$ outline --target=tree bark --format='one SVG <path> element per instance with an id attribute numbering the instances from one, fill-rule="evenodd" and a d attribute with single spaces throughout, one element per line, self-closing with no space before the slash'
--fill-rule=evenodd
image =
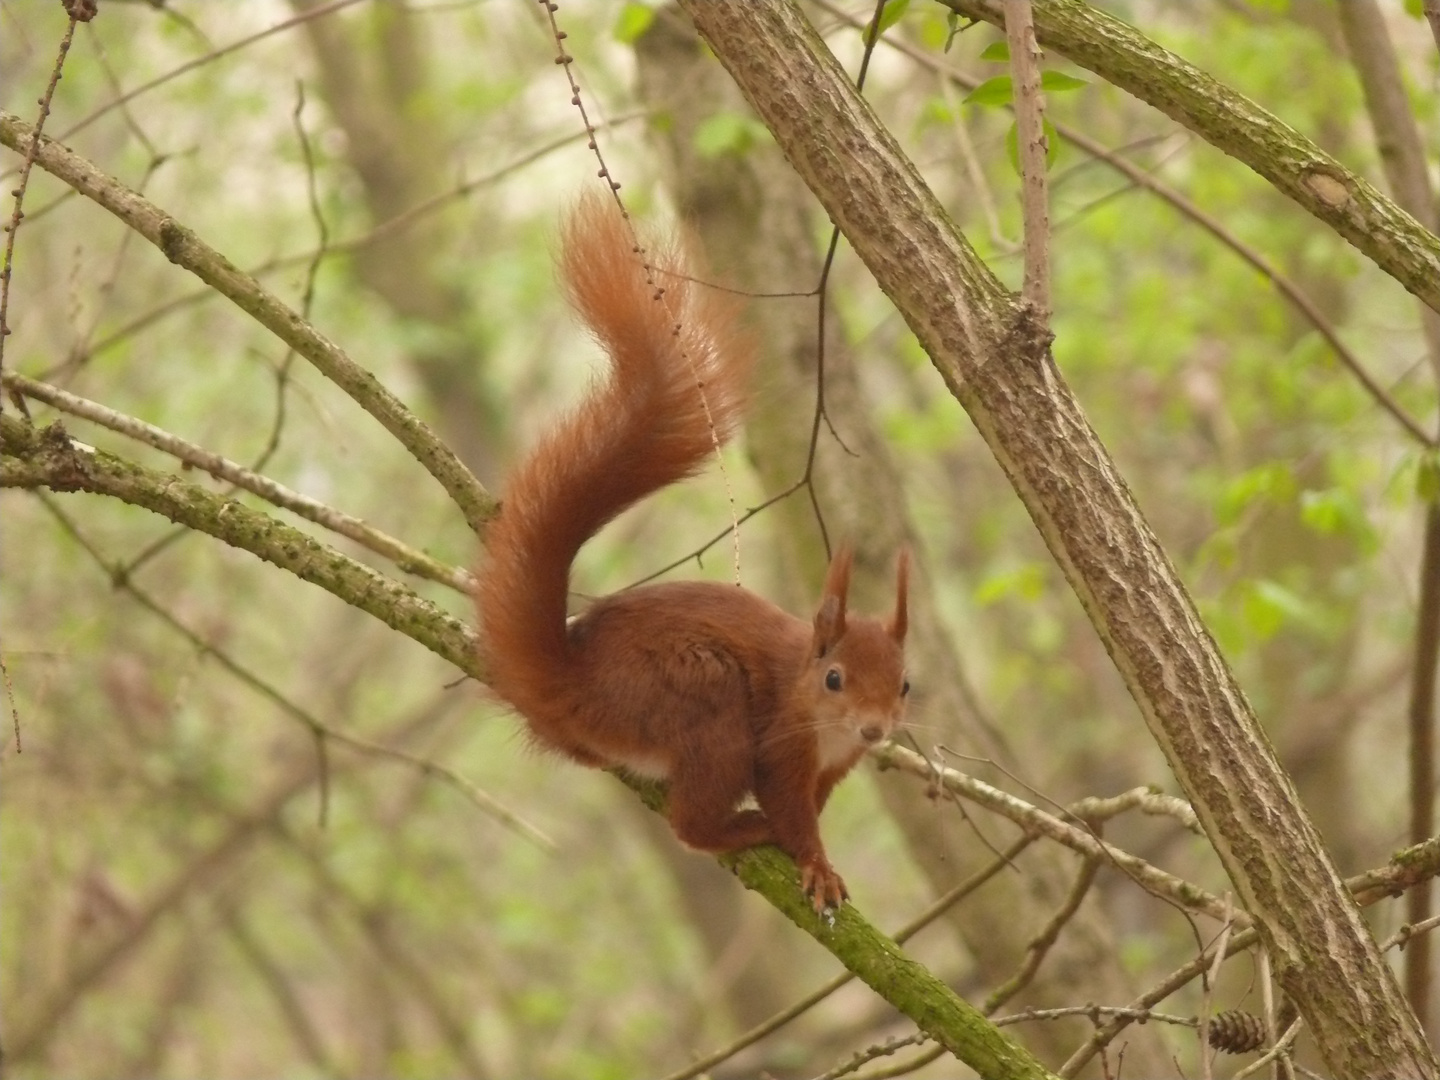
<path id="1" fill-rule="evenodd" d="M 1089 615 L 1219 854 L 1244 908 L 1254 917 L 1279 981 L 1303 1013 L 1332 1075 L 1340 1078 L 1436 1077 L 1440 1070 L 1423 1034 L 1239 688 L 1149 526 L 1051 359 L 1047 334 L 1010 295 L 953 227 L 937 200 L 795 5 L 787 0 L 763 0 L 741 5 L 682 0 L 682 4 L 785 153 L 909 324 L 997 458 Z"/>

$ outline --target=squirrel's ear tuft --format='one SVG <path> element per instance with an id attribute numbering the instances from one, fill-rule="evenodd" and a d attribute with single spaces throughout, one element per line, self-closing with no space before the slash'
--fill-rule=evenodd
<path id="1" fill-rule="evenodd" d="M 825 655 L 838 643 L 846 628 L 847 597 L 853 556 L 851 549 L 844 545 L 834 555 L 828 568 L 820 604 L 814 620 L 814 646 L 811 654 L 818 658 Z"/>
<path id="2" fill-rule="evenodd" d="M 889 635 L 899 644 L 903 645 L 908 625 L 908 598 L 910 558 L 908 547 L 901 547 L 897 557 L 897 592 L 895 609 L 887 627 Z"/>

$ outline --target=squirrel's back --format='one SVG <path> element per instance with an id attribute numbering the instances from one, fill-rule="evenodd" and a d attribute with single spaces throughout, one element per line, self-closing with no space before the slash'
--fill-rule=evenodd
<path id="1" fill-rule="evenodd" d="M 540 741 L 584 759 L 569 732 L 586 691 L 577 682 L 566 622 L 570 567 L 579 548 L 613 517 L 649 494 L 696 472 L 733 432 L 743 411 L 754 353 L 736 329 L 736 307 L 727 297 L 689 282 L 678 251 L 648 252 L 654 271 L 646 272 L 627 221 L 600 196 L 581 199 L 565 224 L 559 267 L 566 297 L 610 357 L 610 370 L 594 383 L 576 409 L 547 432 L 511 476 L 501 509 L 484 534 L 487 557 L 479 573 L 477 592 L 483 655 L 494 692 L 526 716 Z"/>

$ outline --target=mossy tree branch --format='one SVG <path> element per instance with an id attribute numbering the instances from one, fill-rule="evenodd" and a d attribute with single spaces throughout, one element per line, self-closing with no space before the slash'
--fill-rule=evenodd
<path id="1" fill-rule="evenodd" d="M 38 430 L 11 415 L 0 416 L 0 487 L 45 488 L 58 492 L 83 491 L 110 496 L 159 514 L 175 522 L 249 552 L 371 614 L 475 678 L 481 677 L 473 630 L 401 584 L 268 515 L 175 476 L 142 467 L 111 454 L 75 443 L 58 423 Z"/>

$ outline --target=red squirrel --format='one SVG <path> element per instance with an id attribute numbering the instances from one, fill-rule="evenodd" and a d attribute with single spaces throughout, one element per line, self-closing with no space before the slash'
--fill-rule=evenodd
<path id="1" fill-rule="evenodd" d="M 869 749 L 887 738 L 902 720 L 908 689 L 903 652 L 907 623 L 908 557 L 899 555 L 896 608 L 886 621 L 847 613 L 851 553 L 842 548 L 829 566 L 818 610 L 809 624 L 739 586 L 707 582 L 656 583 L 604 597 L 567 624 L 570 568 L 579 548 L 613 517 L 650 493 L 694 474 L 741 421 L 754 354 L 737 327 L 733 302 L 689 283 L 678 252 L 663 255 L 663 277 L 647 275 L 625 219 L 597 197 L 581 200 L 564 225 L 559 270 L 568 300 L 610 356 L 610 375 L 594 384 L 573 413 L 550 429 L 513 473 L 498 517 L 489 524 L 476 594 L 482 649 L 494 692 L 526 718 L 535 742 L 587 766 L 619 768 L 668 782 L 668 819 L 679 840 L 692 848 L 717 854 L 771 842 L 794 858 L 817 912 L 842 903 L 849 894 L 824 852 L 817 820 L 833 788 Z M 739 806 L 752 793 L 759 809 Z"/>

